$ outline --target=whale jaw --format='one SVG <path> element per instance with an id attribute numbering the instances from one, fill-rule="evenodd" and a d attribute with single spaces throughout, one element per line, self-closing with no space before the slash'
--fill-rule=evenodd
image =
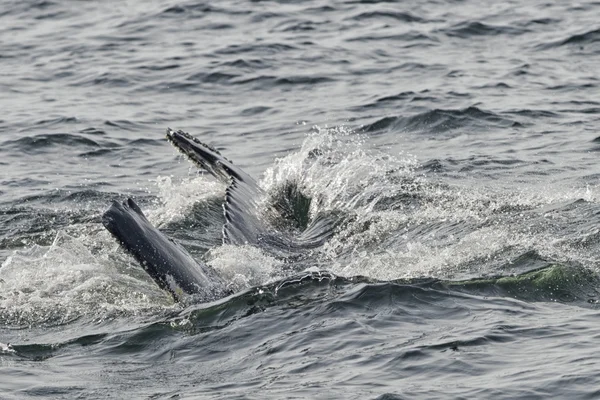
<path id="1" fill-rule="evenodd" d="M 166 236 L 149 222 L 137 204 L 130 198 L 122 202 L 114 201 L 102 217 L 102 222 L 105 227 L 136 260 L 161 289 L 168 291 L 173 297 L 175 301 L 181 301 L 190 294 L 202 301 L 209 301 L 223 296 L 223 283 L 220 278 L 211 267 L 197 261 L 180 245 Z"/>
<path id="2" fill-rule="evenodd" d="M 229 184 L 231 178 L 243 181 L 253 181 L 253 179 L 240 169 L 234 166 L 233 163 L 221 155 L 219 151 L 195 138 L 188 133 L 180 130 L 175 131 L 167 127 L 166 137 L 178 150 L 184 154 L 196 165 L 210 173 L 222 182 Z"/>

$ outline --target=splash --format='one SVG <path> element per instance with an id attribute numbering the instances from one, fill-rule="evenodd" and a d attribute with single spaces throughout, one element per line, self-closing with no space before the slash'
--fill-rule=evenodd
<path id="1" fill-rule="evenodd" d="M 238 292 L 252 287 L 266 284 L 272 282 L 281 278 L 283 273 L 282 269 L 283 265 L 282 261 L 268 255 L 258 248 L 250 246 L 237 246 L 225 245 L 210 250 L 207 256 L 207 262 L 228 282 L 228 287 L 233 292 Z"/>
<path id="2" fill-rule="evenodd" d="M 158 191 L 158 198 L 154 208 L 148 210 L 147 215 L 150 220 L 158 226 L 185 218 L 189 211 L 195 203 L 205 200 L 224 196 L 224 185 L 212 179 L 208 179 L 204 176 L 189 177 L 179 180 L 175 180 L 170 176 L 159 176 L 152 181 Z"/>
<path id="3" fill-rule="evenodd" d="M 598 251 L 591 246 L 580 246 L 581 232 L 572 228 L 573 221 L 587 227 L 587 221 L 571 210 L 597 207 L 597 188 L 567 188 L 542 182 L 539 187 L 523 186 L 513 183 L 507 187 L 471 181 L 466 184 L 450 184 L 436 176 L 424 176 L 416 158 L 408 154 L 391 155 L 370 146 L 366 138 L 345 127 L 325 128 L 314 127 L 298 151 L 278 160 L 267 170 L 261 183 L 267 192 L 274 192 L 292 181 L 311 199 L 311 219 L 320 213 L 334 212 L 342 215 L 343 222 L 334 235 L 320 250 L 320 264 L 340 276 L 365 275 L 375 279 L 388 280 L 426 276 L 447 279 L 461 279 L 486 275 L 511 273 L 513 261 L 528 253 L 544 259 L 568 263 L 576 262 L 595 269 L 600 263 Z"/>
<path id="4" fill-rule="evenodd" d="M 337 210 L 350 210 L 365 204 L 376 204 L 383 196 L 386 187 L 377 186 L 385 182 L 390 183 L 396 178 L 410 177 L 414 180 L 419 180 L 414 171 L 418 165 L 415 158 L 410 156 L 398 158 L 376 151 L 370 151 L 366 145 L 366 138 L 347 127 L 324 128 L 314 127 L 298 151 L 275 161 L 274 165 L 265 172 L 261 184 L 267 192 L 271 192 L 289 182 L 295 182 L 304 193 L 313 198 L 311 213 L 312 217 L 320 211 Z"/>
<path id="5" fill-rule="evenodd" d="M 344 127 L 324 128 L 314 127 L 299 149 L 278 160 L 266 171 L 260 184 L 269 197 L 293 183 L 310 200 L 308 216 L 312 221 L 326 215 L 340 219 L 334 234 L 322 247 L 307 252 L 306 268 L 323 269 L 344 277 L 364 275 L 374 279 L 389 280 L 424 276 L 445 279 L 463 279 L 516 272 L 524 258 L 570 263 L 575 262 L 592 269 L 600 268 L 600 233 L 593 221 L 598 212 L 599 187 L 567 188 L 542 182 L 539 186 L 522 187 L 515 183 L 503 187 L 501 182 L 485 185 L 477 181 L 460 184 L 442 177 L 424 175 L 415 156 L 408 154 L 389 154 L 383 149 L 373 148 L 366 137 Z M 83 318 L 98 322 L 122 315 L 147 315 L 173 306 L 168 297 L 160 291 L 131 257 L 124 253 L 97 221 L 78 224 L 59 231 L 50 247 L 35 245 L 15 252 L 3 262 L 0 272 L 0 318 L 12 326 L 59 325 Z M 283 279 L 298 272 L 291 264 L 250 246 L 216 246 L 202 257 L 226 279 L 232 291 L 239 291 Z M 197 175 L 180 179 L 159 176 L 153 182 L 157 196 L 145 210 L 150 220 L 158 226 L 177 226 L 178 221 L 189 219 L 195 203 L 222 198 L 225 188 L 215 180 Z M 223 224 L 215 219 L 206 218 L 208 224 Z"/>
<path id="6" fill-rule="evenodd" d="M 5 324 L 16 326 L 44 325 L 51 326 L 62 325 L 83 318 L 97 323 L 121 315 L 134 315 L 147 313 L 156 309 L 159 305 L 168 306 L 168 298 L 150 282 L 136 279 L 115 269 L 112 258 L 108 256 L 96 255 L 89 250 L 89 244 L 83 239 L 70 236 L 63 232 L 59 232 L 51 246 L 33 246 L 24 250 L 17 251 L 5 261 L 0 269 L 0 315 Z"/>

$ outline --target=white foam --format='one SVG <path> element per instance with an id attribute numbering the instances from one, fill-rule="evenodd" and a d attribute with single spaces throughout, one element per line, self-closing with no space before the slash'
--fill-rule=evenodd
<path id="1" fill-rule="evenodd" d="M 207 256 L 207 262 L 228 282 L 229 288 L 233 291 L 239 291 L 268 283 L 281 277 L 279 273 L 282 262 L 266 254 L 258 248 L 250 246 L 238 246 L 224 245 L 210 250 Z"/>
<path id="2" fill-rule="evenodd" d="M 155 208 L 149 209 L 146 213 L 151 221 L 156 225 L 160 225 L 182 219 L 189 211 L 195 203 L 209 199 L 224 196 L 225 188 L 223 184 L 203 175 L 199 176 L 191 177 L 180 179 L 174 179 L 170 176 L 159 176 L 152 181 L 157 188 L 159 201 Z"/>
<path id="3" fill-rule="evenodd" d="M 372 278 L 384 280 L 425 276 L 444 278 L 479 276 L 510 265 L 511 259 L 531 250 L 554 261 L 577 261 L 589 267 L 600 266 L 598 246 L 580 245 L 588 240 L 593 241 L 598 232 L 572 233 L 576 240 L 562 235 L 571 228 L 572 220 L 556 211 L 580 198 L 591 204 L 600 202 L 599 186 L 565 187 L 545 183 L 535 186 L 519 187 L 512 183 L 504 188 L 500 182 L 492 186 L 466 180 L 458 184 L 447 184 L 438 178 L 422 175 L 416 158 L 408 154 L 391 155 L 369 146 L 365 138 L 344 127 L 326 128 L 315 127 L 298 150 L 276 161 L 265 173 L 260 185 L 269 193 L 293 180 L 313 200 L 310 211 L 313 216 L 321 212 L 337 211 L 348 218 L 323 248 L 316 251 L 317 264 L 340 276 L 366 275 Z M 50 246 L 35 245 L 16 251 L 2 263 L 0 270 L 0 312 L 7 323 L 17 325 L 42 324 L 60 324 L 83 317 L 101 320 L 117 315 L 143 313 L 171 306 L 172 302 L 99 224 L 89 223 L 70 227 L 58 233 Z M 206 255 L 207 260 L 224 278 L 235 292 L 286 277 L 285 263 L 252 246 L 217 246 Z M 195 175 L 181 179 L 160 176 L 153 180 L 159 201 L 144 210 L 152 222 L 159 226 L 186 217 L 196 202 L 224 196 L 224 186 L 210 177 Z"/>
<path id="4" fill-rule="evenodd" d="M 546 208 L 560 207 L 580 199 L 598 203 L 599 187 L 569 188 L 542 183 L 538 186 L 497 185 L 491 186 L 474 181 L 461 184 L 446 184 L 418 172 L 419 165 L 415 157 L 407 154 L 390 155 L 369 147 L 364 138 L 347 129 L 338 127 L 334 129 L 316 129 L 307 137 L 300 150 L 278 160 L 267 170 L 261 183 L 267 191 L 293 180 L 307 194 L 313 198 L 312 213 L 323 211 L 342 211 L 351 218 L 323 248 L 321 254 L 323 261 L 334 273 L 345 276 L 364 275 L 381 280 L 427 276 L 446 278 L 493 273 L 494 268 L 509 265 L 513 258 L 531 250 L 554 261 L 580 261 L 589 266 L 598 266 L 599 259 L 595 252 L 567 245 L 559 245 L 561 239 L 549 223 L 543 221 Z"/>
<path id="5" fill-rule="evenodd" d="M 70 236 L 63 232 L 59 232 L 51 246 L 35 246 L 19 251 L 15 251 L 0 267 L 0 307 L 3 319 L 10 325 L 37 325 L 41 324 L 58 325 L 83 317 L 99 321 L 120 314 L 133 314 L 169 304 L 168 298 L 151 282 L 133 279 L 115 269 L 112 259 L 106 255 L 95 255 L 90 251 L 86 240 Z M 106 248 L 113 245 L 105 242 Z"/>

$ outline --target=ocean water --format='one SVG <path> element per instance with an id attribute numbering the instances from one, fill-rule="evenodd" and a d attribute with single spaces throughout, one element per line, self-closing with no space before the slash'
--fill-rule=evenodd
<path id="1" fill-rule="evenodd" d="M 0 399 L 56 398 L 399 399 L 526 399 L 549 398 L 592 399 L 600 397 L 600 311 L 600 166 L 600 3 L 596 1 L 375 1 L 126 1 L 118 2 L 1 0 L 0 17 Z M 216 148 L 259 181 L 272 201 L 291 184 L 312 200 L 307 218 L 329 215 L 340 219 L 332 236 L 320 247 L 306 251 L 304 264 L 255 246 L 222 245 L 221 232 L 225 187 L 187 161 L 165 139 L 165 128 L 183 129 Z M 220 273 L 235 295 L 208 303 L 175 304 L 101 226 L 101 216 L 112 200 L 134 197 L 154 224 Z"/>

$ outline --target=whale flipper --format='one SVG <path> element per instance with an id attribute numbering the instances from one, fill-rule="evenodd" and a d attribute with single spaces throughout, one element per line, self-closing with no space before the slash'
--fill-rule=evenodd
<path id="1" fill-rule="evenodd" d="M 223 156 L 215 149 L 203 143 L 189 134 L 180 130 L 175 131 L 168 128 L 167 133 L 168 140 L 194 163 L 210 173 L 222 182 L 228 185 L 223 206 L 225 218 L 225 223 L 223 227 L 223 243 L 235 245 L 258 244 L 270 235 L 269 231 L 260 220 L 257 201 L 264 197 L 264 193 L 255 180 Z"/>
<path id="2" fill-rule="evenodd" d="M 124 248 L 138 260 L 144 269 L 155 281 L 161 288 L 171 293 L 176 301 L 181 301 L 188 294 L 198 296 L 203 301 L 213 300 L 223 295 L 223 283 L 220 278 L 212 268 L 204 264 L 196 262 L 184 248 L 166 236 L 149 222 L 137 204 L 130 198 L 122 203 L 115 200 L 102 217 L 103 224 L 110 233 L 117 238 Z"/>

